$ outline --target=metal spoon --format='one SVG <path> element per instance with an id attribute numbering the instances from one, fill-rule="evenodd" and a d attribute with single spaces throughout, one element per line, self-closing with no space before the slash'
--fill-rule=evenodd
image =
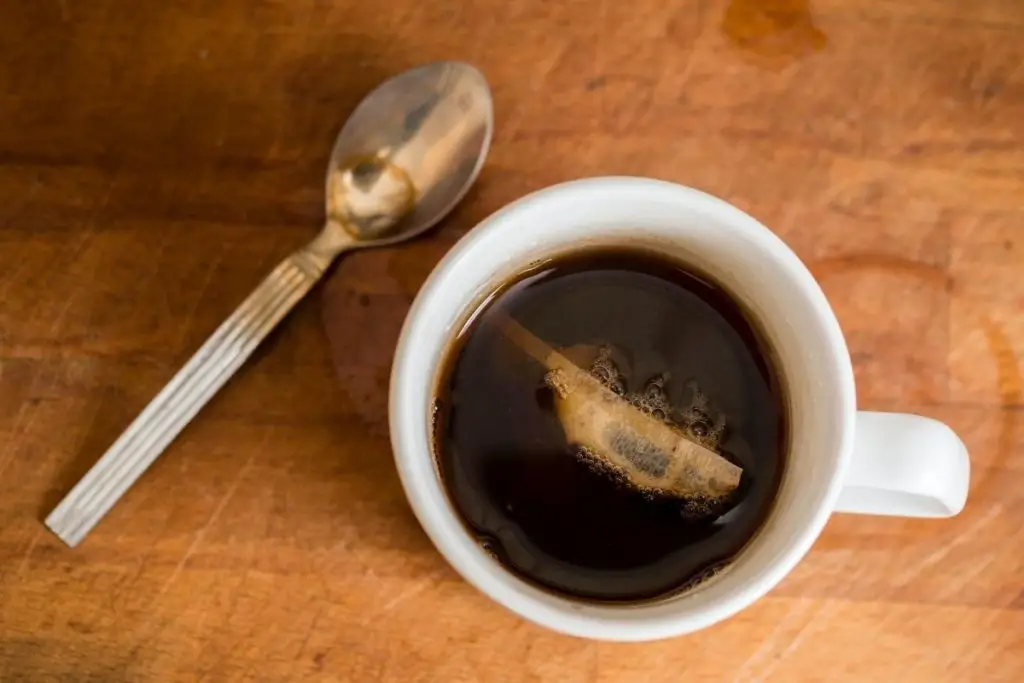
<path id="1" fill-rule="evenodd" d="M 336 257 L 348 250 L 393 244 L 415 237 L 435 225 L 463 198 L 480 171 L 489 147 L 494 122 L 490 89 L 481 73 L 465 63 L 441 62 L 410 70 L 382 84 L 361 102 L 337 136 L 328 168 L 326 226 L 312 242 L 283 261 L 219 328 L 48 516 L 44 523 L 70 547 L 79 543 L 207 402 L 224 385 L 274 327 L 313 286 Z"/>

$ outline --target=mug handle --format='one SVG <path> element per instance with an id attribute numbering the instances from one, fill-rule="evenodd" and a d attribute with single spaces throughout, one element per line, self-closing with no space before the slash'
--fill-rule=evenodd
<path id="1" fill-rule="evenodd" d="M 970 464 L 966 447 L 949 426 L 930 418 L 908 414 L 859 411 L 856 420 L 855 441 L 852 458 L 835 510 L 839 512 L 893 516 L 938 518 L 956 516 L 965 505 L 970 476 Z"/>

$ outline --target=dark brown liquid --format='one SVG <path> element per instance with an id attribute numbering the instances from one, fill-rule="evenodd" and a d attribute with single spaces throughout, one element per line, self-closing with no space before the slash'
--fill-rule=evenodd
<path id="1" fill-rule="evenodd" d="M 438 464 L 449 496 L 467 528 L 506 567 L 529 582 L 579 598 L 603 601 L 638 601 L 666 595 L 693 585 L 732 559 L 753 536 L 770 511 L 783 471 L 786 446 L 785 404 L 767 347 L 736 302 L 724 290 L 655 255 L 619 250 L 583 252 L 551 262 L 508 285 L 486 303 L 451 348 L 438 383 L 435 435 Z M 615 389 L 636 400 L 662 379 L 662 416 L 684 431 L 720 434 L 717 450 L 744 469 L 740 486 L 727 501 L 710 506 L 641 491 L 622 478 L 593 466 L 566 437 L 552 407 L 552 394 L 544 380 L 546 369 L 507 339 L 499 326 L 503 316 L 510 316 L 555 349 L 582 344 L 609 349 L 618 371 Z M 704 394 L 707 401 L 694 411 L 696 394 Z"/>

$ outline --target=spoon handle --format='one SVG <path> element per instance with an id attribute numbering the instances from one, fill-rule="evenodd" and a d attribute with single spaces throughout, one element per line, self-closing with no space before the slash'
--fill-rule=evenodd
<path id="1" fill-rule="evenodd" d="M 321 277 L 331 259 L 315 250 L 303 249 L 284 260 L 213 334 L 47 517 L 44 523 L 71 548 L 78 544 L 245 361 L 265 337 Z"/>

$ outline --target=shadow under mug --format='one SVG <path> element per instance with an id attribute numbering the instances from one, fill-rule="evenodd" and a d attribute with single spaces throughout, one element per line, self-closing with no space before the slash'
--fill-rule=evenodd
<path id="1" fill-rule="evenodd" d="M 965 503 L 969 479 L 969 459 L 963 443 L 946 425 L 928 418 L 906 414 L 858 412 L 851 360 L 839 324 L 820 287 L 802 262 L 776 235 L 743 211 L 705 193 L 669 182 L 633 177 L 603 177 L 570 182 L 535 192 L 496 212 L 462 238 L 437 266 L 417 295 L 403 327 L 392 368 L 389 407 L 390 432 L 396 464 L 412 509 L 437 548 L 464 578 L 495 601 L 531 621 L 567 634 L 607 640 L 640 641 L 679 635 L 710 626 L 750 605 L 773 587 L 803 558 L 833 512 L 922 517 L 947 517 L 957 514 Z M 789 400 L 790 450 L 774 506 L 760 530 L 722 571 L 692 590 L 660 600 L 631 605 L 590 604 L 531 586 L 502 567 L 468 534 L 446 494 L 435 465 L 430 427 L 432 396 L 446 348 L 482 300 L 532 262 L 589 246 L 629 246 L 658 251 L 679 262 L 691 263 L 723 285 L 754 316 L 776 354 Z"/>

